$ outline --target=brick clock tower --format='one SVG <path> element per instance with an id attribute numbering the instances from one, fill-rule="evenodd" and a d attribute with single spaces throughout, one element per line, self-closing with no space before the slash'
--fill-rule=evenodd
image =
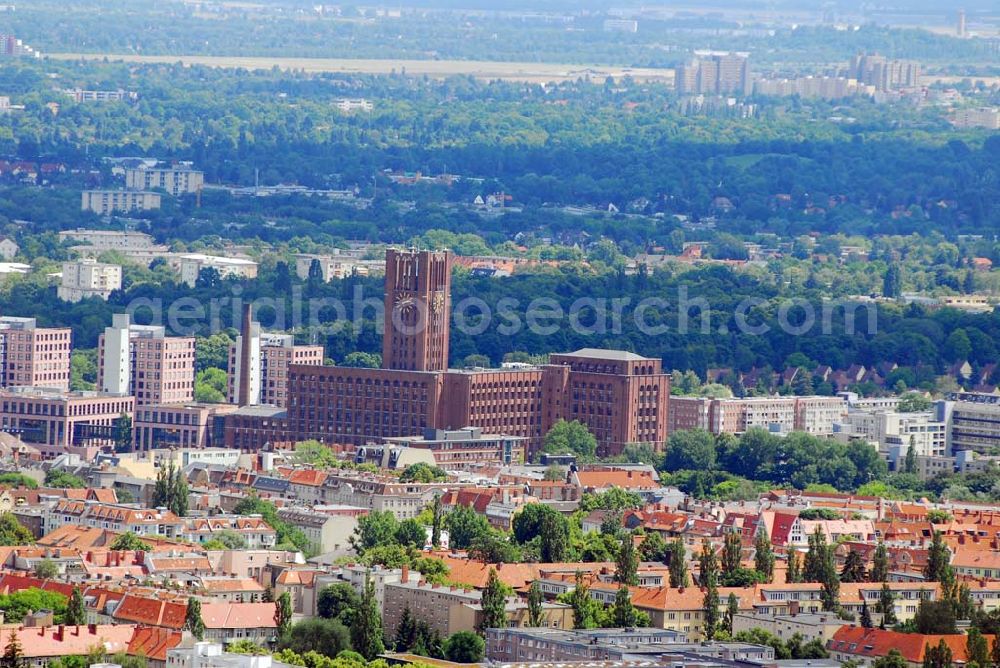
<path id="1" fill-rule="evenodd" d="M 450 313 L 450 295 L 452 256 L 449 251 L 407 251 L 389 249 L 386 258 L 385 297 L 385 318 L 383 348 L 383 368 L 413 371 L 444 371 L 448 369 Z"/>

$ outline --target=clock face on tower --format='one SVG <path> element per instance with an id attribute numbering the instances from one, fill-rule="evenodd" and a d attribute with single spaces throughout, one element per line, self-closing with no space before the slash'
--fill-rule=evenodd
<path id="1" fill-rule="evenodd" d="M 394 308 L 403 309 L 413 306 L 415 302 L 415 299 L 413 295 L 408 293 L 397 293 L 394 297 Z"/>
<path id="2" fill-rule="evenodd" d="M 437 313 L 443 309 L 445 301 L 445 297 L 443 293 L 439 292 L 434 295 L 431 306 L 433 312 Z"/>

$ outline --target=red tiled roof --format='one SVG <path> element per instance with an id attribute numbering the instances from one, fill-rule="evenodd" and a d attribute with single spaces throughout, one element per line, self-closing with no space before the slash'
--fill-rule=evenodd
<path id="1" fill-rule="evenodd" d="M 158 661 L 165 661 L 168 650 L 176 647 L 181 643 L 183 636 L 182 632 L 158 627 L 137 627 L 128 645 L 127 654 L 134 656 L 139 656 Z"/>
<path id="2" fill-rule="evenodd" d="M 179 629 L 183 627 L 187 608 L 185 604 L 176 602 L 147 598 L 130 594 L 125 596 L 112 615 L 117 619 L 153 626 L 160 626 L 172 629 Z"/>
<path id="3" fill-rule="evenodd" d="M 62 656 L 85 656 L 95 647 L 101 647 L 109 656 L 126 650 L 136 628 L 132 625 L 84 625 L 78 626 L 22 627 L 0 630 L 0 637 L 5 646 L 15 633 L 19 641 L 25 658 L 30 659 L 40 659 Z"/>
<path id="4" fill-rule="evenodd" d="M 902 633 L 887 630 L 869 629 L 852 625 L 843 627 L 837 631 L 828 643 L 828 649 L 833 652 L 838 652 L 867 657 L 878 657 L 885 656 L 894 648 L 910 663 L 922 663 L 927 646 L 936 647 L 942 639 L 951 650 L 954 662 L 961 663 L 966 661 L 966 646 L 967 636 L 963 634 L 941 635 L 929 635 Z M 992 646 L 993 635 L 984 636 L 988 647 Z"/>

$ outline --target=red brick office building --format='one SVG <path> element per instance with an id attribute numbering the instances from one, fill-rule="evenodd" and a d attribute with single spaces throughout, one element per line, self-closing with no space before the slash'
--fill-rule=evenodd
<path id="1" fill-rule="evenodd" d="M 296 440 L 315 439 L 328 443 L 363 444 L 387 438 L 422 434 L 425 428 L 456 429 L 471 426 L 490 432 L 528 438 L 529 450 L 537 449 L 546 431 L 560 419 L 577 420 L 587 425 L 598 440 L 599 455 L 617 455 L 627 442 L 649 442 L 660 448 L 667 437 L 669 376 L 662 372 L 661 361 L 622 351 L 587 349 L 551 356 L 549 364 L 524 369 L 447 369 L 452 255 L 447 252 L 388 251 L 387 256 L 383 369 L 370 369 L 293 365 L 289 366 L 287 424 Z"/>

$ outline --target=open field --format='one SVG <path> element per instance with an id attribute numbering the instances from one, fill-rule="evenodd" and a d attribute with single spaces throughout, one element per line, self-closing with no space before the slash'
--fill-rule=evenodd
<path id="1" fill-rule="evenodd" d="M 209 56 L 150 56 L 125 54 L 48 53 L 47 57 L 62 60 L 104 60 L 143 63 L 182 63 L 186 66 L 199 65 L 225 68 L 270 69 L 276 66 L 285 70 L 302 70 L 308 72 L 327 72 L 357 74 L 384 74 L 404 72 L 411 75 L 439 78 L 455 75 L 467 75 L 482 79 L 498 79 L 539 83 L 573 80 L 583 77 L 603 79 L 609 76 L 617 78 L 628 75 L 638 80 L 672 82 L 674 77 L 672 69 L 637 68 L 597 65 L 567 65 L 544 63 L 470 61 L 450 60 L 398 60 Z"/>

